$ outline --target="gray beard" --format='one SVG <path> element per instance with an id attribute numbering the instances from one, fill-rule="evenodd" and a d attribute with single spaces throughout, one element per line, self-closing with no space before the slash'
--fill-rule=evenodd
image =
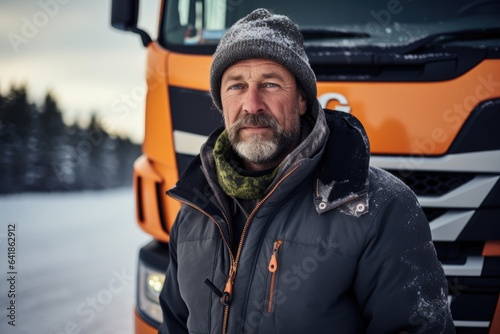
<path id="1" fill-rule="evenodd" d="M 265 114 L 260 115 L 250 115 L 241 121 L 236 123 L 228 130 L 229 140 L 236 153 L 243 159 L 258 165 L 264 165 L 274 163 L 279 163 L 293 148 L 300 135 L 300 120 L 296 125 L 292 127 L 292 131 L 286 133 L 283 129 L 272 117 Z M 239 134 L 239 130 L 246 125 L 263 125 L 269 127 L 273 130 L 274 134 L 273 138 L 266 140 L 259 134 L 252 136 L 248 141 L 243 141 Z"/>
<path id="2" fill-rule="evenodd" d="M 233 146 L 237 154 L 242 158 L 256 164 L 261 165 L 267 164 L 273 162 L 283 156 L 287 151 L 287 149 L 294 143 L 289 143 L 288 139 L 284 137 L 281 144 L 279 138 L 275 137 L 270 140 L 263 139 L 261 135 L 256 135 L 247 141 L 240 141 Z"/>

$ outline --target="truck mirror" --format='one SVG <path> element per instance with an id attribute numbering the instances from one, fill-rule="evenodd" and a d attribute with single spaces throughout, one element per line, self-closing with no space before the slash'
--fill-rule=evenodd
<path id="1" fill-rule="evenodd" d="M 137 23 L 139 11 L 139 0 L 112 0 L 111 21 L 111 25 L 115 28 L 121 30 L 128 31 L 139 34 L 141 38 L 143 45 L 146 46 L 153 41 L 147 32 L 137 27 Z"/>

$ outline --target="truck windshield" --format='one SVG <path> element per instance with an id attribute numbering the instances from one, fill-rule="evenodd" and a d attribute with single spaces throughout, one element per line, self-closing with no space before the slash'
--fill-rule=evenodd
<path id="1" fill-rule="evenodd" d="M 160 43 L 170 49 L 193 53 L 211 53 L 227 28 L 239 19 L 259 7 L 266 8 L 275 13 L 287 15 L 298 24 L 304 35 L 306 44 L 357 45 L 399 45 L 409 43 L 429 35 L 467 30 L 500 28 L 500 1 L 486 0 L 471 1 L 467 0 L 353 0 L 349 1 L 313 0 L 308 2 L 288 0 L 169 0 L 165 5 L 159 39 Z"/>

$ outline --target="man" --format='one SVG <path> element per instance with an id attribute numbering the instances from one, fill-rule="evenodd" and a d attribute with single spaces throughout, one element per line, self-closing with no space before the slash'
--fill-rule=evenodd
<path id="1" fill-rule="evenodd" d="M 369 150 L 367 137 L 360 123 L 352 115 L 321 110 L 316 97 L 316 80 L 308 62 L 300 32 L 288 18 L 259 9 L 239 21 L 225 33 L 215 53 L 211 69 L 211 92 L 214 103 L 223 114 L 225 126 L 212 134 L 176 186 L 167 193 L 184 204 L 170 234 L 170 262 L 160 300 L 165 319 L 158 333 L 315 333 L 453 333 L 454 329 L 447 301 L 447 282 L 431 241 L 429 226 L 415 196 L 406 186 L 386 172 L 369 166 Z"/>

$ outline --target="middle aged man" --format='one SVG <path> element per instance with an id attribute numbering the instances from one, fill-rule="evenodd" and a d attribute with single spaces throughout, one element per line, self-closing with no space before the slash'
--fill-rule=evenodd
<path id="1" fill-rule="evenodd" d="M 316 98 L 316 80 L 308 62 L 299 30 L 288 18 L 259 9 L 237 22 L 224 35 L 214 55 L 211 71 L 211 91 L 214 104 L 223 112 L 225 125 L 212 134 L 176 186 L 168 194 L 184 203 L 170 234 L 170 262 L 160 299 L 165 319 L 158 333 L 281 333 L 285 334 L 302 333 L 453 333 L 454 329 L 447 301 L 447 282 L 431 241 L 429 226 L 414 194 L 401 182 L 382 170 L 369 166 L 369 150 L 367 137 L 360 123 L 352 115 L 322 110 Z"/>

